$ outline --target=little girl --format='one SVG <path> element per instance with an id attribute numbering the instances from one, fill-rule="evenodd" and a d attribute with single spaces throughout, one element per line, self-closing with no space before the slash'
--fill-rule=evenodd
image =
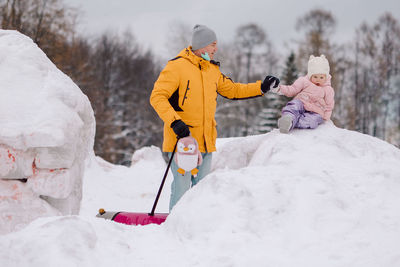
<path id="1" fill-rule="evenodd" d="M 330 84 L 331 76 L 329 73 L 330 69 L 328 61 L 324 55 L 317 57 L 311 55 L 308 62 L 308 71 L 307 75 L 299 78 L 291 85 L 281 85 L 276 88 L 271 89 L 270 91 L 290 97 L 294 97 L 294 99 L 288 102 L 286 106 L 282 110 L 282 115 L 278 122 L 279 129 L 281 133 L 287 133 L 294 128 L 299 128 L 303 129 L 308 128 L 314 129 L 325 120 L 329 120 L 331 116 L 334 105 L 334 91 Z"/>

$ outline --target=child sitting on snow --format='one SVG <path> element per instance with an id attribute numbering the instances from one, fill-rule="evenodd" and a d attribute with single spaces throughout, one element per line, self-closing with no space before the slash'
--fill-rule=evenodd
<path id="1" fill-rule="evenodd" d="M 294 99 L 288 102 L 286 106 L 282 109 L 282 116 L 278 121 L 279 129 L 281 133 L 287 133 L 294 128 L 299 128 L 304 129 L 309 128 L 314 129 L 325 120 L 329 120 L 331 116 L 334 105 L 334 91 L 330 84 L 331 79 L 329 63 L 325 56 L 316 57 L 311 54 L 308 64 L 308 71 L 307 75 L 299 78 L 291 85 L 281 85 L 271 90 L 273 92 L 290 97 L 294 97 Z"/>

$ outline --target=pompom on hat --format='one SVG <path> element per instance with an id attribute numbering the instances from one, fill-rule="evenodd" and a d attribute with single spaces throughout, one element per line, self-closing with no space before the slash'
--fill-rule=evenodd
<path id="1" fill-rule="evenodd" d="M 192 50 L 196 50 L 205 47 L 210 44 L 216 41 L 217 41 L 216 35 L 214 31 L 204 25 L 195 25 L 193 29 L 192 40 Z"/>
<path id="2" fill-rule="evenodd" d="M 322 55 L 318 57 L 311 55 L 308 62 L 308 71 L 307 76 L 309 79 L 312 75 L 317 74 L 324 74 L 328 77 L 330 70 L 329 62 L 328 61 L 325 56 L 326 55 Z"/>

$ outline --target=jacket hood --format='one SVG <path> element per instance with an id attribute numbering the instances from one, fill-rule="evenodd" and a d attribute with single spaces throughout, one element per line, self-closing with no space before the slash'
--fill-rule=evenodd
<path id="1" fill-rule="evenodd" d="M 220 63 L 213 60 L 209 61 L 206 60 L 194 54 L 192 50 L 192 46 L 188 46 L 188 47 L 180 51 L 180 52 L 177 57 L 184 58 L 186 59 L 196 66 L 198 66 L 200 65 L 202 69 L 206 69 L 211 65 L 209 64 L 213 64 L 219 67 L 220 65 Z"/>
<path id="2" fill-rule="evenodd" d="M 203 59 L 197 56 L 193 53 L 192 48 L 191 46 L 188 47 L 181 50 L 177 57 L 185 58 L 186 59 L 193 63 L 194 65 L 198 65 Z"/>

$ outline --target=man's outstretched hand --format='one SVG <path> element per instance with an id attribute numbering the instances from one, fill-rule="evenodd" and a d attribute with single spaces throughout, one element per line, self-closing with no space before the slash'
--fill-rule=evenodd
<path id="1" fill-rule="evenodd" d="M 273 76 L 268 75 L 266 77 L 261 85 L 261 89 L 264 94 L 268 92 L 271 88 L 271 85 L 274 89 L 275 88 L 279 85 L 280 81 L 279 79 Z"/>

